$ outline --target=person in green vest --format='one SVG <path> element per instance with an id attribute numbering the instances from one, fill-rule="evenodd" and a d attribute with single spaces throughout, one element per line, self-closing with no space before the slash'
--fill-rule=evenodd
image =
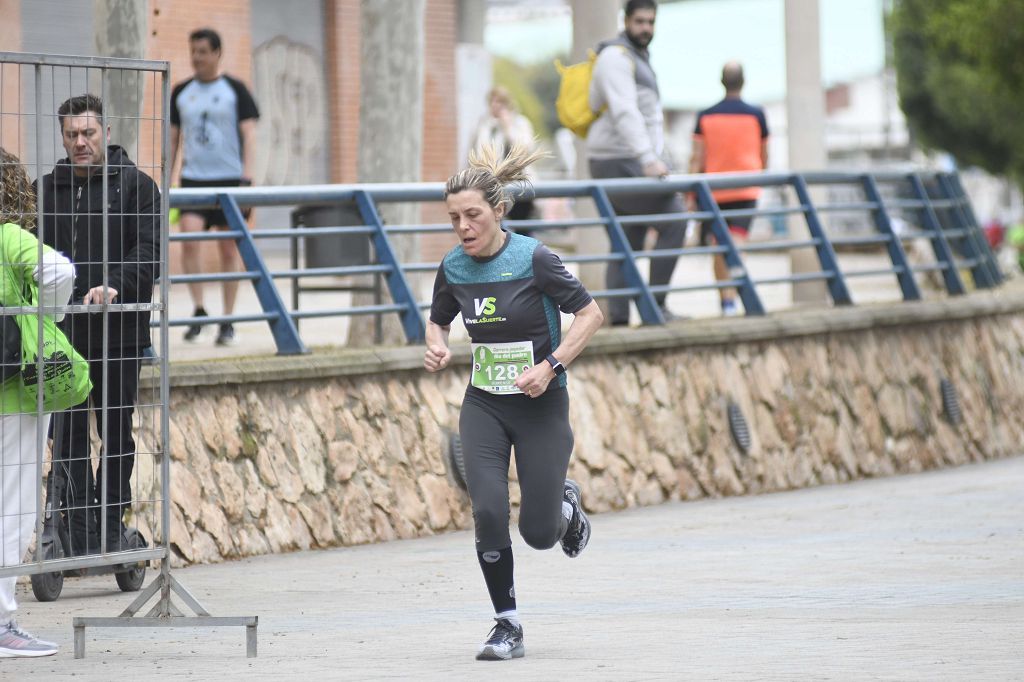
<path id="1" fill-rule="evenodd" d="M 50 415 L 41 413 L 21 388 L 20 367 L 20 333 L 16 343 L 4 343 L 5 348 L 15 348 L 16 370 L 3 373 L 7 377 L 0 386 L 0 463 L 3 473 L 0 479 L 0 566 L 20 565 L 29 546 L 36 523 L 36 513 L 41 482 L 37 475 L 37 462 L 41 456 Z M 36 203 L 32 185 L 17 157 L 0 148 L 0 269 L 0 304 L 6 306 L 20 294 L 33 303 L 41 301 L 44 306 L 64 305 L 68 302 L 74 285 L 75 268 L 66 257 L 39 242 L 30 230 L 35 229 Z M 0 578 L 0 657 L 37 657 L 56 654 L 57 644 L 36 637 L 19 627 L 14 619 L 16 608 L 15 592 L 16 576 Z M 4 315 L 3 330 L 17 328 L 13 317 Z"/>
<path id="2" fill-rule="evenodd" d="M 1013 226 L 1007 233 L 1007 242 L 1016 250 L 1017 258 L 1017 262 L 1021 270 L 1024 271 L 1024 222 L 1020 222 Z"/>

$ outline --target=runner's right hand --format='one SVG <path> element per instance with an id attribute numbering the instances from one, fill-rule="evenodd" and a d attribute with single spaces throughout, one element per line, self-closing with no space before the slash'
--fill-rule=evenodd
<path id="1" fill-rule="evenodd" d="M 432 345 L 427 347 L 424 359 L 424 367 L 429 372 L 436 372 L 446 368 L 450 361 L 451 357 L 451 352 L 449 348 L 441 345 Z"/>

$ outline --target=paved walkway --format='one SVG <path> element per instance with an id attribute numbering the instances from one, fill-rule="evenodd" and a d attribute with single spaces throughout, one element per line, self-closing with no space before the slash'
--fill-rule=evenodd
<path id="1" fill-rule="evenodd" d="M 185 361 L 276 354 L 276 347 L 266 322 L 238 323 L 239 344 L 227 348 L 214 346 L 215 329 L 209 326 L 199 343 L 187 343 L 182 340 L 184 327 L 171 327 L 171 361 Z M 308 347 L 344 344 L 348 335 L 349 317 L 309 318 L 300 322 L 300 334 Z M 849 278 L 847 283 L 855 302 L 859 304 L 901 300 L 895 277 L 890 274 Z M 668 301 L 670 309 L 677 314 L 698 318 L 713 317 L 720 315 L 717 292 L 710 290 L 669 294 Z M 709 283 L 713 264 L 708 256 L 693 256 L 680 260 L 673 277 L 674 286 L 695 286 Z M 790 271 L 789 257 L 784 254 L 757 253 L 746 256 L 746 261 L 754 279 L 764 279 L 788 275 Z M 350 306 L 352 297 L 348 292 L 303 293 L 300 303 L 300 310 L 325 310 Z M 841 265 L 846 272 L 877 270 L 892 265 L 885 254 L 854 254 L 840 254 Z M 787 284 L 759 286 L 759 294 L 768 312 L 791 308 L 792 286 Z M 170 296 L 172 317 L 187 318 L 193 310 L 185 285 L 173 285 Z M 240 313 L 258 313 L 261 309 L 251 283 L 241 282 L 236 311 Z M 220 285 L 206 284 L 206 300 L 211 314 L 220 314 Z M 433 283 L 433 272 L 411 280 L 412 286 L 418 286 L 420 299 L 428 301 Z M 288 268 L 287 258 L 279 252 L 264 253 L 272 270 Z M 291 284 L 289 279 L 277 279 L 277 286 L 286 305 L 291 304 Z M 323 278 L 316 282 L 308 281 L 305 286 L 336 286 L 342 279 Z M 453 330 L 453 340 L 465 339 L 464 330 L 457 321 Z M 929 298 L 938 294 L 925 287 L 924 295 Z M 647 262 L 641 261 L 641 271 L 646 273 Z M 633 323 L 639 324 L 637 313 L 633 311 Z"/>
<path id="2" fill-rule="evenodd" d="M 489 606 L 467 533 L 352 548 L 267 557 L 175 572 L 214 615 L 259 615 L 259 658 L 245 659 L 244 629 L 95 629 L 87 632 L 86 659 L 73 660 L 72 616 L 115 616 L 131 599 L 117 591 L 111 576 L 67 581 L 60 601 L 42 605 L 22 591 L 21 621 L 27 628 L 61 643 L 57 657 L 37 660 L 0 660 L 0 679 L 126 680 L 180 678 L 203 680 L 481 680 L 579 680 L 1021 679 L 1024 675 L 1024 456 L 970 467 L 777 494 L 677 504 L 595 516 L 595 536 L 585 555 L 571 562 L 557 550 L 541 553 L 517 546 L 519 606 L 525 623 L 527 658 L 507 663 L 478 663 L 472 658 L 489 625 Z"/>

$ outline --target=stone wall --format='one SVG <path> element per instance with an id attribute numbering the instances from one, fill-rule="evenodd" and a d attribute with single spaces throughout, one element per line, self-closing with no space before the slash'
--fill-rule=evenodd
<path id="1" fill-rule="evenodd" d="M 569 473 L 582 484 L 588 509 L 598 512 L 676 500 L 767 492 L 940 467 L 1019 454 L 1024 447 L 1024 296 L 975 294 L 958 300 L 783 314 L 764 318 L 684 322 L 662 328 L 602 331 L 570 371 L 571 416 L 577 443 Z M 173 366 L 171 411 L 172 503 L 171 541 L 177 563 L 209 562 L 259 554 L 415 537 L 470 527 L 468 497 L 458 486 L 448 461 L 448 434 L 457 429 L 459 404 L 467 381 L 468 357 L 438 376 L 421 371 L 421 348 L 396 349 Z M 750 448 L 744 453 L 732 439 L 726 409 L 735 402 L 750 425 Z M 944 416 L 939 381 L 948 377 L 959 395 L 964 419 L 955 425 Z"/>

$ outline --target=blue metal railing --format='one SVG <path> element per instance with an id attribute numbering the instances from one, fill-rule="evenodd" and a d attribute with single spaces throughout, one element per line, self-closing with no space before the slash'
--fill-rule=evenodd
<path id="1" fill-rule="evenodd" d="M 907 172 L 862 173 L 822 172 L 814 173 L 749 173 L 672 176 L 663 180 L 634 178 L 537 183 L 529 193 L 535 198 L 568 197 L 592 201 L 598 216 L 555 221 L 536 220 L 510 221 L 519 230 L 604 229 L 611 245 L 608 253 L 565 255 L 565 263 L 603 263 L 622 261 L 624 288 L 590 292 L 597 298 L 627 297 L 633 300 L 645 325 L 665 323 L 656 294 L 735 287 L 748 316 L 765 314 L 757 286 L 822 280 L 835 306 L 853 304 L 846 278 L 892 273 L 905 301 L 922 298 L 915 274 L 939 270 L 948 295 L 960 295 L 967 291 L 960 272 L 968 270 L 976 287 L 991 288 L 1002 282 L 995 258 L 978 226 L 969 200 L 956 174 Z M 171 283 L 241 280 L 252 281 L 263 312 L 218 317 L 169 319 L 171 325 L 216 322 L 267 321 L 281 355 L 308 352 L 293 321 L 301 318 L 398 313 L 408 342 L 422 341 L 425 327 L 422 312 L 430 302 L 418 302 L 406 274 L 436 271 L 439 263 L 401 262 L 391 236 L 448 232 L 448 224 L 384 225 L 378 210 L 379 204 L 397 202 L 441 202 L 443 185 L 439 183 L 396 184 L 174 189 L 170 197 L 170 206 L 181 209 L 220 206 L 228 218 L 228 231 L 170 235 L 171 241 L 233 239 L 239 246 L 244 272 L 171 276 Z M 330 235 L 366 236 L 373 241 L 376 262 L 359 266 L 305 268 L 271 271 L 256 244 L 256 239 L 321 237 Z M 376 275 L 384 278 L 392 302 L 314 311 L 287 310 L 274 278 L 301 278 L 329 275 Z M 353 226 L 249 230 L 240 207 L 354 203 L 364 224 Z M 637 259 L 676 258 L 696 255 L 723 255 L 730 279 L 693 286 L 651 286 L 643 279 Z M 708 222 L 716 245 L 634 252 L 625 236 L 624 225 L 649 225 L 690 219 Z M 738 245 L 729 233 L 728 218 L 803 216 L 809 237 Z M 820 270 L 753 280 L 744 260 L 744 253 L 813 249 Z M 667 192 L 693 192 L 698 210 L 682 213 L 639 216 L 615 214 L 611 197 L 624 194 L 663 194 Z M 739 210 L 722 210 L 714 198 L 714 191 L 752 186 L 782 188 L 794 194 L 796 204 Z M 884 247 L 892 266 L 869 271 L 843 272 L 834 249 L 842 247 Z M 871 214 L 863 222 L 872 228 L 871 234 L 828 235 L 820 215 L 838 212 Z M 864 200 L 814 204 L 813 186 L 846 186 L 859 189 Z M 904 240 L 925 237 L 932 246 L 936 263 L 912 265 L 903 248 Z M 894 213 L 918 215 L 919 230 L 897 232 L 893 219 Z"/>

